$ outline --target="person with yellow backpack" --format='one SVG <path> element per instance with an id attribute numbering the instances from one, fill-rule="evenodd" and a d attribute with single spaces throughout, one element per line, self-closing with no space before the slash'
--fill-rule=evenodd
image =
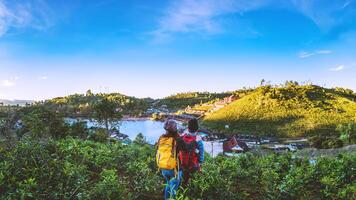
<path id="1" fill-rule="evenodd" d="M 158 167 L 164 177 L 166 181 L 164 192 L 164 200 L 170 199 L 174 199 L 180 184 L 182 176 L 182 170 L 179 169 L 179 161 L 178 157 L 179 149 L 177 143 L 177 139 L 179 136 L 177 129 L 177 124 L 173 119 L 169 119 L 165 122 L 164 127 L 166 133 L 162 135 L 159 139 L 157 143 L 157 147 L 156 160 Z"/>

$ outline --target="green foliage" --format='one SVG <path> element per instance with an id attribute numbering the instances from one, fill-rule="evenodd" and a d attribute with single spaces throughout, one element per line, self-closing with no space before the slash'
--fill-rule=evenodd
<path id="1" fill-rule="evenodd" d="M 154 154 L 156 150 L 148 145 L 123 145 L 118 142 L 101 143 L 68 138 L 57 140 L 50 140 L 45 143 L 34 140 L 26 140 L 18 142 L 16 146 L 9 147 L 3 143 L 0 143 L 0 199 L 162 199 L 163 178 L 157 171 Z M 231 158 L 219 156 L 215 158 L 208 157 L 200 173 L 196 173 L 188 187 L 180 189 L 178 199 L 300 199 L 354 199 L 356 194 L 355 182 L 356 156 L 352 154 L 342 154 L 337 157 L 327 157 L 319 158 L 314 162 L 310 162 L 308 158 L 297 158 L 289 154 L 261 157 L 250 154 L 245 154 L 238 157 Z"/>
<path id="2" fill-rule="evenodd" d="M 134 141 L 133 142 L 134 144 L 141 145 L 148 144 L 148 141 L 147 143 L 146 139 L 142 133 L 139 133 L 136 137 Z"/>
<path id="3" fill-rule="evenodd" d="M 0 155 L 0 199 L 140 199 L 148 197 L 160 196 L 161 190 L 161 179 L 156 172 L 154 157 L 154 151 L 148 146 L 124 146 L 117 142 L 104 144 L 91 141 L 84 141 L 69 138 L 60 140 L 51 140 L 46 143 L 32 140 L 19 142 L 15 147 L 6 147 L 1 142 Z"/>
<path id="4" fill-rule="evenodd" d="M 345 143 L 351 144 L 356 143 L 356 123 L 350 123 L 346 124 L 341 124 L 337 126 L 336 131 L 338 131 L 340 134 L 340 140 L 341 140 Z"/>
<path id="5" fill-rule="evenodd" d="M 104 98 L 96 103 L 93 107 L 94 113 L 93 117 L 100 123 L 104 124 L 108 132 L 109 130 L 109 125 L 110 125 L 115 122 L 116 122 L 122 118 L 122 116 L 120 112 L 119 111 L 120 109 L 116 102 L 110 100 L 106 98 Z"/>
<path id="6" fill-rule="evenodd" d="M 219 93 L 199 92 L 189 92 L 185 93 L 180 93 L 173 95 L 167 97 L 163 99 L 160 99 L 157 105 L 156 106 L 158 107 L 162 105 L 167 105 L 170 109 L 174 110 L 183 109 L 187 107 L 188 106 L 193 106 L 196 104 L 205 103 L 214 100 L 218 98 L 224 98 L 229 96 L 233 93 L 231 92 Z"/>
<path id="7" fill-rule="evenodd" d="M 314 165 L 306 159 L 294 158 L 289 155 L 273 155 L 266 157 L 258 157 L 246 154 L 236 158 L 219 157 L 213 160 L 210 160 L 205 164 L 201 173 L 196 174 L 191 184 L 185 190 L 181 189 L 179 199 L 273 199 L 354 199 L 356 195 L 354 184 L 356 180 L 355 174 L 356 160 L 356 155 L 342 155 L 338 158 L 319 158 Z"/>
<path id="8" fill-rule="evenodd" d="M 20 109 L 20 107 L 16 106 L 0 106 L 0 140 L 2 136 L 8 139 L 15 139 L 16 137 L 15 131 L 14 131 L 16 128 L 16 124 L 18 121 L 18 114 L 17 114 Z"/>
<path id="9" fill-rule="evenodd" d="M 100 173 L 100 178 L 98 182 L 94 185 L 93 189 L 90 192 L 90 199 L 101 199 L 105 200 L 116 199 L 126 199 L 131 198 L 130 194 L 129 194 L 124 181 L 119 179 L 117 171 L 113 169 L 109 170 L 105 169 Z"/>
<path id="10" fill-rule="evenodd" d="M 79 121 L 75 122 L 70 126 L 69 131 L 70 132 L 69 135 L 72 135 L 70 136 L 75 137 L 83 139 L 87 139 L 89 135 L 89 131 L 87 127 L 87 123 L 84 121 Z"/>
<path id="11" fill-rule="evenodd" d="M 1 135 L 5 132 L 6 128 L 6 118 L 0 118 L 0 135 Z"/>
<path id="12" fill-rule="evenodd" d="M 289 173 L 287 174 L 279 188 L 283 193 L 287 199 L 354 199 L 356 196 L 356 190 L 352 189 L 356 180 L 355 173 L 355 156 L 341 156 L 337 159 L 325 158 L 319 158 L 315 165 L 303 163 L 298 167 L 291 167 Z"/>
<path id="13" fill-rule="evenodd" d="M 221 109 L 206 116 L 203 125 L 208 128 L 218 132 L 229 133 L 239 133 L 259 135 L 274 135 L 283 137 L 306 136 L 320 135 L 331 136 L 339 135 L 338 131 L 335 130 L 338 124 L 356 123 L 356 96 L 347 91 L 346 93 L 334 90 L 311 85 L 302 86 L 296 83 L 288 81 L 284 87 L 273 87 L 269 85 L 259 87 L 245 96 Z M 226 130 L 224 125 L 229 125 L 230 129 Z"/>
<path id="14" fill-rule="evenodd" d="M 309 140 L 311 141 L 311 145 L 316 148 L 321 149 L 339 148 L 343 146 L 344 145 L 343 141 L 339 139 L 340 138 L 333 136 L 329 136 L 318 135 L 311 137 Z"/>
<path id="15" fill-rule="evenodd" d="M 105 99 L 109 101 L 113 102 L 122 109 L 122 114 L 139 115 L 146 111 L 149 107 L 152 100 L 150 99 L 140 99 L 133 97 L 126 96 L 119 93 L 103 94 L 93 94 L 89 89 L 85 95 L 81 94 L 76 94 L 65 97 L 60 97 L 49 100 L 44 102 L 42 105 L 64 114 L 67 117 L 83 117 L 90 118 L 93 114 L 94 110 L 94 106 Z"/>
<path id="16" fill-rule="evenodd" d="M 22 120 L 24 127 L 22 131 L 28 130 L 34 137 L 48 137 L 48 136 L 56 138 L 62 138 L 67 136 L 68 134 L 68 124 L 66 124 L 63 120 L 62 116 L 56 112 L 40 106 L 35 108 L 30 112 L 22 118 Z"/>
<path id="17" fill-rule="evenodd" d="M 90 139 L 97 142 L 106 143 L 109 137 L 108 133 L 106 129 L 98 128 L 100 129 L 97 129 L 90 134 L 89 135 L 89 139 Z"/>

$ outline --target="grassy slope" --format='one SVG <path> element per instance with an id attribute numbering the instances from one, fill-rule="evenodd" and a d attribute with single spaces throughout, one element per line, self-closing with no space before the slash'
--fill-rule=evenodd
<path id="1" fill-rule="evenodd" d="M 264 86 L 256 89 L 255 91 L 236 101 L 222 109 L 211 114 L 205 117 L 203 124 L 207 127 L 214 130 L 229 133 L 244 133 L 262 135 L 293 136 L 302 136 L 316 134 L 334 134 L 336 125 L 345 123 L 356 122 L 356 95 L 331 89 L 327 89 L 316 86 L 295 86 L 280 88 L 272 88 L 268 86 Z M 231 125 L 228 130 L 224 129 L 225 124 Z"/>
<path id="2" fill-rule="evenodd" d="M 197 104 L 204 103 L 214 100 L 218 98 L 222 98 L 230 96 L 233 92 L 214 93 L 204 92 L 189 92 L 185 93 L 180 93 L 166 97 L 160 100 L 158 104 L 155 106 L 167 105 L 169 109 L 176 110 L 180 109 L 184 109 L 188 106 L 193 106 Z"/>

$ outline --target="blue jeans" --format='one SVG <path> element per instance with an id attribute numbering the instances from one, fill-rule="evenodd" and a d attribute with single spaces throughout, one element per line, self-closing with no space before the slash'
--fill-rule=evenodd
<path id="1" fill-rule="evenodd" d="M 161 171 L 166 181 L 166 184 L 164 192 L 164 198 L 165 200 L 170 199 L 174 199 L 177 191 L 179 187 L 181 180 L 182 175 L 182 171 L 180 170 L 177 175 L 177 177 L 175 177 L 175 175 L 174 170 L 168 170 L 162 169 Z"/>

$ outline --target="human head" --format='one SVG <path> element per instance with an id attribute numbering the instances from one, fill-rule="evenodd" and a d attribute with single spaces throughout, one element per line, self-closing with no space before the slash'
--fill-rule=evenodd
<path id="1" fill-rule="evenodd" d="M 198 120 L 195 118 L 194 119 L 190 119 L 188 122 L 188 131 L 192 133 L 196 132 L 199 128 Z"/>
<path id="2" fill-rule="evenodd" d="M 168 119 L 164 124 L 164 128 L 167 132 L 168 133 L 176 133 L 177 131 L 177 124 L 174 120 L 170 119 Z"/>

